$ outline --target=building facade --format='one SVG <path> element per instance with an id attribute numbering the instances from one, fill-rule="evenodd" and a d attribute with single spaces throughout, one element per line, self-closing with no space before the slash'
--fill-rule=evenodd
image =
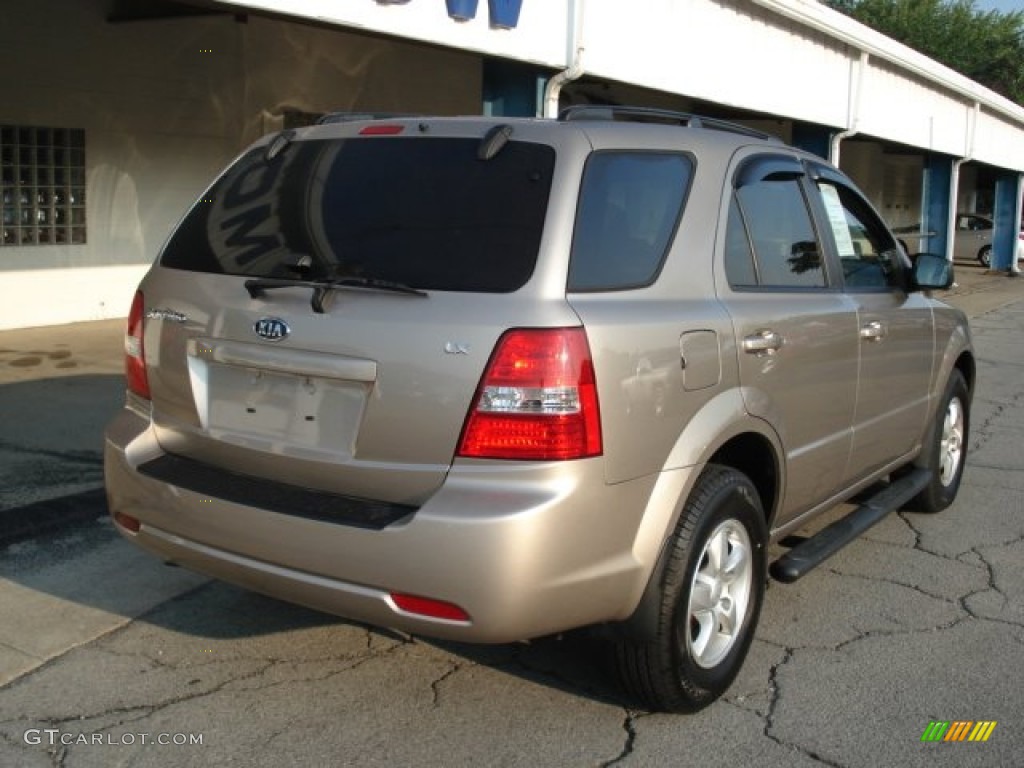
<path id="1" fill-rule="evenodd" d="M 726 117 L 769 131 L 837 162 L 859 182 L 891 225 L 918 229 L 920 250 L 950 253 L 957 211 L 979 211 L 995 218 L 994 263 L 1009 265 L 1019 227 L 1024 167 L 1024 109 L 922 56 L 810 0 L 478 0 L 345 0 L 266 0 L 198 3 L 158 0 L 18 0 L 0 8 L 0 53 L 7 95 L 0 110 L 0 186 L 3 216 L 0 237 L 0 329 L 125 316 L 135 286 L 175 224 L 225 164 L 257 136 L 337 110 L 414 113 L 535 115 L 576 103 L 641 104 Z"/>

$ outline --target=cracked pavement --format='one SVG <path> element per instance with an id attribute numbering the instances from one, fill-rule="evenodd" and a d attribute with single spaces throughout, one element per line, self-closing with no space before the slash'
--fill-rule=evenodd
<path id="1" fill-rule="evenodd" d="M 1020 766 L 1024 752 L 1024 508 L 1024 301 L 973 316 L 980 365 L 967 470 L 957 503 L 941 515 L 894 514 L 793 586 L 770 583 L 756 638 L 741 674 L 722 700 L 693 716 L 646 713 L 624 699 L 607 673 L 601 648 L 579 633 L 524 644 L 480 647 L 430 641 L 354 624 L 162 566 L 125 544 L 104 520 L 0 549 L 0 660 L 13 659 L 0 683 L 0 765 L 81 768 L 96 766 L 314 765 L 391 766 L 638 766 L 685 765 L 832 766 Z M 920 736 L 931 720 L 993 720 L 999 723 L 986 743 L 921 743 Z M 141 744 L 141 734 L 202 735 L 202 745 Z M 810 529 L 826 526 L 840 511 Z"/>

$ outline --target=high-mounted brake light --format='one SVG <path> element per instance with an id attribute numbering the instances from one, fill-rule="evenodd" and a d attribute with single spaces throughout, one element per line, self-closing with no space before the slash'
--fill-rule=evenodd
<path id="1" fill-rule="evenodd" d="M 359 132 L 360 135 L 396 135 L 403 132 L 404 126 L 400 124 L 373 124 L 362 128 Z"/>
<path id="2" fill-rule="evenodd" d="M 458 451 L 460 457 L 530 460 L 570 460 L 600 455 L 603 451 L 597 390 L 592 358 L 585 333 L 582 328 L 519 329 L 506 332 L 499 341 L 480 383 L 464 427 Z"/>
<path id="3" fill-rule="evenodd" d="M 143 292 L 137 291 L 134 296 L 130 310 L 125 338 L 125 370 L 128 390 L 145 399 L 151 398 L 146 367 L 143 336 L 145 307 Z"/>

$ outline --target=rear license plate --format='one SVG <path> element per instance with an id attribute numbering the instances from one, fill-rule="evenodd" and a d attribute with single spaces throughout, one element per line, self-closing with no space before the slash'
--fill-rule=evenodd
<path id="1" fill-rule="evenodd" d="M 369 385 L 365 383 L 277 373 L 209 362 L 206 421 L 208 431 L 214 437 L 285 452 L 289 446 L 352 455 L 367 396 Z"/>

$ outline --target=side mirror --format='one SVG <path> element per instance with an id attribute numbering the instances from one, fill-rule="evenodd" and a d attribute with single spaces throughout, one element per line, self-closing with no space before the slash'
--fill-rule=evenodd
<path id="1" fill-rule="evenodd" d="M 921 253 L 912 257 L 913 264 L 912 279 L 912 290 L 945 290 L 951 287 L 954 280 L 953 265 L 944 257 L 928 253 Z"/>

